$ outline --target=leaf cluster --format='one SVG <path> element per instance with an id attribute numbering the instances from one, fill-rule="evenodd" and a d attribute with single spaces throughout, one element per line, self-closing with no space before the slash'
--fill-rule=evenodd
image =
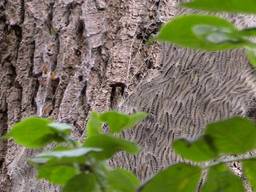
<path id="1" fill-rule="evenodd" d="M 178 139 L 171 145 L 176 153 L 186 160 L 194 163 L 179 163 L 168 167 L 158 173 L 148 181 L 141 185 L 139 179 L 129 171 L 120 168 L 112 169 L 107 166 L 106 161 L 111 158 L 119 151 L 124 151 L 135 155 L 139 150 L 138 146 L 132 142 L 118 137 L 118 133 L 123 130 L 131 127 L 145 118 L 147 113 L 137 113 L 129 115 L 111 111 L 110 112 L 100 113 L 92 112 L 88 120 L 87 127 L 87 134 L 82 142 L 74 141 L 70 136 L 72 126 L 65 124 L 53 122 L 47 119 L 34 117 L 28 118 L 14 125 L 5 137 L 11 138 L 16 142 L 28 148 L 42 148 L 49 144 L 56 143 L 55 149 L 41 153 L 29 160 L 36 169 L 38 178 L 48 180 L 50 183 L 61 185 L 64 192 L 78 191 L 85 192 L 150 192 L 154 191 L 165 192 L 173 191 L 180 192 L 192 192 L 197 190 L 203 171 L 208 173 L 207 180 L 203 185 L 201 191 L 206 192 L 229 191 L 240 192 L 245 191 L 242 180 L 231 171 L 225 164 L 227 162 L 240 161 L 243 167 L 244 175 L 255 191 L 256 189 L 256 158 L 251 156 L 245 158 L 243 155 L 256 149 L 256 123 L 243 117 L 235 117 L 225 120 L 213 123 L 207 125 L 202 135 L 196 139 L 190 140 L 183 138 Z M 108 126 L 108 132 L 104 134 L 103 127 L 106 123 Z"/>
<path id="2" fill-rule="evenodd" d="M 256 67 L 256 43 L 252 40 L 256 35 L 256 27 L 240 29 L 229 21 L 223 18 L 215 16 L 202 14 L 189 14 L 176 17 L 162 26 L 161 30 L 155 38 L 157 40 L 172 43 L 184 47 L 204 50 L 209 51 L 216 51 L 230 49 L 244 48 L 248 59 L 252 66 Z M 201 10 L 215 13 L 216 12 L 241 13 L 248 14 L 256 14 L 256 4 L 255 0 L 192 0 L 192 1 L 180 4 L 184 7 Z"/>
<path id="3" fill-rule="evenodd" d="M 39 179 L 43 179 L 55 184 L 62 186 L 62 191 L 67 192 L 132 192 L 136 190 L 140 184 L 138 178 L 129 171 L 120 168 L 112 169 L 107 166 L 106 160 L 111 158 L 120 151 L 124 151 L 135 155 L 139 151 L 139 147 L 133 142 L 120 138 L 118 135 L 121 131 L 134 126 L 145 118 L 148 114 L 144 113 L 137 113 L 130 115 L 123 114 L 113 111 L 102 113 L 92 112 L 88 120 L 87 127 L 87 134 L 81 143 L 71 138 L 71 132 L 72 126 L 67 124 L 54 122 L 48 119 L 35 117 L 27 118 L 15 124 L 9 132 L 5 136 L 5 138 L 11 138 L 18 144 L 22 145 L 27 148 L 34 149 L 43 148 L 48 145 L 54 145 L 54 149 L 50 151 L 42 152 L 28 161 L 37 169 L 37 175 Z M 108 132 L 104 133 L 103 128 L 104 124 L 108 126 Z"/>
<path id="4" fill-rule="evenodd" d="M 241 192 L 246 191 L 241 178 L 239 176 L 235 175 L 225 163 L 239 161 L 242 165 L 244 175 L 248 180 L 255 192 L 256 190 L 256 158 L 252 156 L 246 156 L 247 153 L 256 150 L 256 123 L 242 117 L 234 117 L 229 119 L 209 124 L 202 135 L 198 139 L 190 140 L 183 138 L 177 139 L 173 144 L 174 151 L 184 159 L 189 161 L 192 163 L 181 163 L 171 166 L 160 172 L 141 187 L 140 192 L 148 192 L 153 191 L 166 192 L 170 191 L 183 192 L 190 192 L 197 191 L 203 173 L 207 172 L 207 178 L 205 183 L 201 187 L 201 192 L 218 192 L 222 191 L 229 192 Z"/>

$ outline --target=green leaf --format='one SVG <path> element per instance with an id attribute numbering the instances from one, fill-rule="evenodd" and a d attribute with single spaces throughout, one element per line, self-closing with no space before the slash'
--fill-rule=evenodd
<path id="1" fill-rule="evenodd" d="M 193 0 L 193 1 L 185 3 L 182 4 L 182 6 L 190 8 L 203 10 L 217 12 L 229 12 L 244 13 L 248 13 L 252 14 L 256 13 L 256 1 L 254 0 Z"/>
<path id="2" fill-rule="evenodd" d="M 256 128 L 255 124 L 251 121 L 245 118 L 239 117 L 233 117 L 233 118 L 209 124 L 206 129 L 205 134 L 212 142 L 212 144 L 220 154 L 239 154 L 247 152 L 256 148 Z"/>
<path id="3" fill-rule="evenodd" d="M 31 164 L 33 164 L 38 165 L 47 163 L 51 158 L 47 157 L 34 157 L 28 160 Z"/>
<path id="4" fill-rule="evenodd" d="M 36 156 L 39 157 L 49 157 L 60 158 L 58 159 L 63 158 L 70 158 L 83 156 L 88 154 L 89 153 L 93 152 L 97 152 L 101 151 L 101 149 L 95 148 L 90 148 L 83 147 L 79 148 L 69 150 L 57 151 L 55 151 L 45 152 L 38 155 Z"/>
<path id="5" fill-rule="evenodd" d="M 247 43 L 247 38 L 241 35 L 234 25 L 224 19 L 215 16 L 211 16 L 191 14 L 193 15 L 189 15 L 179 16 L 174 19 L 166 24 L 162 27 L 159 33 L 156 37 L 156 40 L 164 41 L 186 47 L 212 51 L 218 50 L 239 48 L 243 46 Z"/>
<path id="6" fill-rule="evenodd" d="M 110 170 L 109 165 L 108 167 L 108 162 L 106 161 L 97 161 L 96 159 L 95 163 L 92 164 L 93 170 L 94 173 L 100 186 L 104 186 L 104 192 L 106 188 L 107 191 L 108 182 L 107 179 L 107 176 Z"/>
<path id="7" fill-rule="evenodd" d="M 254 27 L 250 28 L 246 28 L 239 31 L 239 32 L 241 35 L 250 37 L 251 36 L 256 36 L 256 28 Z"/>
<path id="8" fill-rule="evenodd" d="M 206 128 L 205 133 L 195 141 L 190 141 L 185 139 L 181 139 L 177 140 L 173 143 L 173 147 L 177 154 L 181 155 L 183 158 L 191 160 L 196 162 L 212 160 L 217 158 L 222 155 L 241 154 L 252 150 L 256 148 L 256 125 L 251 121 L 245 118 L 239 117 L 233 117 L 233 118 L 209 124 Z"/>
<path id="9" fill-rule="evenodd" d="M 223 191 L 228 192 L 241 192 L 245 191 L 242 183 L 241 178 L 240 178 L 232 173 L 227 166 L 223 164 L 219 164 L 221 165 L 214 166 L 210 168 L 208 174 L 208 178 L 205 184 L 202 189 L 202 192 L 219 192 Z"/>
<path id="10" fill-rule="evenodd" d="M 55 122 L 51 122 L 53 123 L 49 123 L 48 126 L 52 128 L 54 130 L 60 133 L 70 134 L 72 128 L 73 127 L 68 124 Z"/>
<path id="11" fill-rule="evenodd" d="M 197 189 L 197 184 L 199 181 L 201 173 L 201 171 L 200 167 L 196 166 L 194 166 L 182 163 L 178 163 L 180 164 L 173 165 L 162 171 L 161 171 L 139 189 L 138 192 L 193 192 Z"/>
<path id="12" fill-rule="evenodd" d="M 125 128 L 131 128 L 135 126 L 137 124 L 145 119 L 148 115 L 147 113 L 143 112 L 139 112 L 129 115 L 129 122 L 126 126 Z"/>
<path id="13" fill-rule="evenodd" d="M 100 192 L 99 186 L 97 184 L 95 175 L 94 175 L 90 173 L 82 173 L 70 179 L 64 187 L 63 190 L 63 192 Z"/>
<path id="14" fill-rule="evenodd" d="M 51 159 L 52 162 L 53 157 L 50 157 L 46 156 L 40 157 L 40 154 L 38 154 L 38 155 L 32 158 L 28 159 L 28 162 L 35 166 L 36 166 L 48 163 Z M 63 151 L 73 149 L 71 148 L 66 146 L 60 145 L 58 145 L 51 150 L 53 151 Z"/>
<path id="15" fill-rule="evenodd" d="M 256 67 L 256 49 L 248 49 L 247 47 L 246 52 L 247 58 L 250 63 L 253 67 Z"/>
<path id="16" fill-rule="evenodd" d="M 68 150 L 54 151 L 46 152 L 39 154 L 34 158 L 33 157 L 30 161 L 33 163 L 39 164 L 43 163 L 50 162 L 53 164 L 59 163 L 78 162 L 84 162 L 86 155 L 91 154 L 98 153 L 102 150 L 97 148 L 80 147 L 82 148 L 77 148 Z"/>
<path id="17" fill-rule="evenodd" d="M 12 129 L 7 133 L 5 137 L 14 139 L 15 142 L 28 148 L 38 148 L 43 147 L 51 142 L 55 141 L 56 142 L 61 142 L 65 141 L 65 137 L 70 133 L 72 127 L 66 124 L 62 123 L 53 122 L 49 120 L 44 118 L 34 117 L 29 117 L 13 125 Z"/>
<path id="18" fill-rule="evenodd" d="M 129 122 L 129 116 L 125 114 L 120 113 L 113 111 L 109 111 L 111 112 L 106 112 L 101 114 L 100 117 L 101 121 L 102 121 L 108 124 L 110 129 L 110 132 L 118 132 L 122 131 L 124 127 L 126 127 Z"/>
<path id="19" fill-rule="evenodd" d="M 136 144 L 126 140 L 114 137 L 115 136 L 105 135 L 102 134 L 102 135 L 93 136 L 86 139 L 84 146 L 89 147 L 93 147 L 102 149 L 102 151 L 96 154 L 95 153 L 96 158 L 101 159 L 108 159 L 114 155 L 116 153 L 120 151 L 125 151 L 132 154 L 136 154 L 139 150 L 138 146 Z"/>
<path id="20" fill-rule="evenodd" d="M 121 169 L 117 168 L 119 169 L 115 169 L 109 172 L 107 176 L 108 182 L 108 187 L 107 192 L 135 192 L 138 187 L 139 187 L 140 183 L 140 182 L 136 176 L 132 173 L 127 170 Z"/>
<path id="21" fill-rule="evenodd" d="M 246 177 L 249 181 L 252 187 L 253 191 L 256 191 L 256 159 L 252 159 L 250 160 L 246 160 L 242 161 L 242 165 L 244 173 Z"/>
<path id="22" fill-rule="evenodd" d="M 95 112 L 92 112 L 89 117 L 86 130 L 87 130 L 87 137 L 89 137 L 97 135 L 101 133 L 102 133 L 102 127 L 103 123 L 101 122 L 99 118 L 99 114 Z"/>
<path id="23" fill-rule="evenodd" d="M 176 153 L 182 156 L 182 158 L 191 160 L 196 162 L 207 161 L 214 159 L 218 157 L 218 154 L 216 150 L 212 144 L 212 140 L 207 137 L 203 136 L 197 140 L 193 142 L 194 141 L 191 142 L 184 139 L 180 139 L 176 140 L 173 144 L 173 147 Z"/>
<path id="24" fill-rule="evenodd" d="M 47 119 L 35 117 L 31 117 L 26 119 L 25 119 L 20 122 L 16 123 L 12 128 L 7 134 L 6 137 L 11 138 L 13 138 L 16 143 L 24 146 L 28 148 L 38 148 L 42 147 L 56 139 L 60 140 L 59 139 L 54 130 L 47 125 L 52 122 Z"/>
<path id="25" fill-rule="evenodd" d="M 57 184 L 64 185 L 66 182 L 77 174 L 78 174 L 78 170 L 73 167 L 74 166 L 58 165 L 47 164 L 40 166 L 37 168 L 38 174 L 38 178 L 45 179 L 54 184 Z"/>
<path id="26" fill-rule="evenodd" d="M 113 111 L 109 111 L 111 112 L 107 112 L 100 114 L 99 119 L 100 117 L 100 120 L 108 124 L 110 129 L 110 132 L 114 133 L 119 132 L 125 129 L 130 128 L 134 126 L 139 122 L 143 120 L 147 115 L 146 113 L 141 112 L 130 115 L 128 115 L 121 113 Z"/>

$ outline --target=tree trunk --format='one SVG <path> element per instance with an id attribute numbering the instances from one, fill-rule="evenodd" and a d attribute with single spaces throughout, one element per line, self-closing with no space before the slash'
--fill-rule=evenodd
<path id="1" fill-rule="evenodd" d="M 45 117 L 50 117 L 62 122 L 67 122 L 74 125 L 73 133 L 79 140 L 84 134 L 84 129 L 87 116 L 91 110 L 103 111 L 111 108 L 116 109 L 123 102 L 121 109 L 127 112 L 136 111 L 146 111 L 150 113 L 150 117 L 134 129 L 125 133 L 125 137 L 137 140 L 139 144 L 143 147 L 143 151 L 136 157 L 119 154 L 110 164 L 114 166 L 123 166 L 133 169 L 143 180 L 160 169 L 177 160 L 176 156 L 172 154 L 169 145 L 176 136 L 192 136 L 198 134 L 206 123 L 234 115 L 254 115 L 254 102 L 256 95 L 255 78 L 244 56 L 242 51 L 237 51 L 221 53 L 205 53 L 182 49 L 172 46 L 147 45 L 146 42 L 151 34 L 157 31 L 161 22 L 172 16 L 180 14 L 184 11 L 175 7 L 179 0 L 107 0 L 33 0 L 29 1 L 21 0 L 0 0 L 0 97 L 0 135 L 5 134 L 12 124 L 27 116 L 34 115 Z M 15 145 L 10 141 L 0 143 L 0 191 L 7 192 L 23 192 L 56 191 L 55 187 L 35 180 L 33 171 L 25 160 L 35 153 Z M 240 17 L 234 20 L 241 25 L 250 24 L 251 19 Z"/>

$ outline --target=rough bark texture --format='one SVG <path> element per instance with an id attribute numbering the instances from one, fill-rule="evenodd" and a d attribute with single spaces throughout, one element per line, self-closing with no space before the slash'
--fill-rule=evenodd
<path id="1" fill-rule="evenodd" d="M 53 118 L 60 121 L 74 124 L 74 136 L 80 138 L 84 133 L 84 126 L 89 111 L 94 110 L 102 111 L 111 108 L 118 108 L 121 102 L 123 111 L 149 111 L 150 117 L 133 130 L 123 134 L 127 137 L 136 140 L 144 149 L 137 157 L 120 154 L 110 164 L 117 166 L 124 166 L 133 169 L 141 178 L 145 179 L 158 170 L 177 160 L 170 150 L 170 142 L 177 136 L 192 136 L 198 134 L 207 122 L 239 114 L 251 116 L 254 112 L 256 93 L 255 78 L 244 56 L 242 51 L 237 51 L 221 53 L 205 53 L 182 49 L 171 46 L 145 45 L 149 35 L 156 32 L 161 22 L 172 16 L 180 14 L 184 11 L 174 8 L 179 0 L 107 0 L 0 0 L 0 135 L 4 134 L 12 124 L 27 116 L 36 115 Z M 25 160 L 35 152 L 18 147 L 11 142 L 2 142 L 0 146 L 0 192 L 21 192 L 58 191 L 55 187 L 42 182 L 35 181 L 33 171 Z M 232 19 L 241 25 L 253 24 L 253 18 L 239 16 Z"/>

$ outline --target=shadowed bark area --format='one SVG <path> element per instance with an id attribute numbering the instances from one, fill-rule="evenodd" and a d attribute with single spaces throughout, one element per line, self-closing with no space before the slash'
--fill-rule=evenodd
<path id="1" fill-rule="evenodd" d="M 144 149 L 137 157 L 120 154 L 112 161 L 111 165 L 128 167 L 135 171 L 142 179 L 148 178 L 153 173 L 178 159 L 170 151 L 170 142 L 177 136 L 192 136 L 198 134 L 205 124 L 211 121 L 239 114 L 252 116 L 254 110 L 255 88 L 255 77 L 242 52 L 238 51 L 219 53 L 205 53 L 182 49 L 171 46 L 147 45 L 146 42 L 152 33 L 157 31 L 162 21 L 166 21 L 170 17 L 183 13 L 183 10 L 175 8 L 178 1 L 172 0 L 108 0 L 33 0 L 29 1 L 19 0 L 1 0 L 0 6 L 0 135 L 4 134 L 12 124 L 27 116 L 34 115 L 45 117 L 50 117 L 62 122 L 67 122 L 74 125 L 73 133 L 76 138 L 80 138 L 85 134 L 84 128 L 88 113 L 92 110 L 101 111 L 120 107 L 125 111 L 146 111 L 150 113 L 149 118 L 131 131 L 124 133 L 125 137 L 136 140 Z M 35 173 L 25 160 L 35 153 L 15 145 L 11 141 L 0 143 L 0 188 L 2 192 L 58 191 L 55 187 L 35 180 Z M 253 24 L 253 18 L 239 16 L 232 20 L 243 26 Z"/>

